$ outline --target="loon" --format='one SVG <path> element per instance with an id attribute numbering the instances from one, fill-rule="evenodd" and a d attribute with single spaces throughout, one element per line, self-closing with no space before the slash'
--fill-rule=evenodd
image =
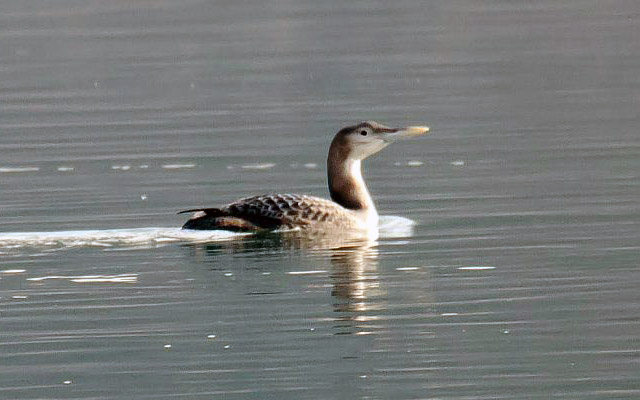
<path id="1" fill-rule="evenodd" d="M 399 139 L 422 135 L 430 132 L 427 126 L 410 126 L 400 129 L 391 128 L 373 121 L 368 121 L 341 129 L 332 140 L 327 159 L 328 186 L 332 200 L 301 194 L 265 194 L 241 199 L 219 208 L 200 208 L 181 211 L 179 213 L 194 213 L 192 217 L 183 225 L 181 229 L 204 230 L 221 230 L 245 232 L 254 232 L 281 229 L 318 229 L 371 230 L 377 228 L 378 214 L 374 203 L 363 179 L 361 168 L 362 161 Z"/>

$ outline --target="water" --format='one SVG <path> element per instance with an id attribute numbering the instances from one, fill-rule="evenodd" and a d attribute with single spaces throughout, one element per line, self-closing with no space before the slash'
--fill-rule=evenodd
<path id="1" fill-rule="evenodd" d="M 371 399 L 628 399 L 640 397 L 640 268 L 640 135 L 640 115 L 640 6 L 634 1 L 540 1 L 529 4 L 494 1 L 421 2 L 263 2 L 8 2 L 0 7 L 0 398 L 151 399 L 166 398 L 303 399 L 348 398 Z M 378 241 L 307 239 L 285 236 L 240 237 L 216 233 L 179 232 L 185 216 L 174 214 L 184 208 L 219 205 L 249 194 L 284 190 L 326 196 L 324 161 L 332 134 L 344 125 L 370 119 L 390 125 L 428 124 L 432 135 L 396 144 L 366 163 L 365 175 L 388 228 Z"/>

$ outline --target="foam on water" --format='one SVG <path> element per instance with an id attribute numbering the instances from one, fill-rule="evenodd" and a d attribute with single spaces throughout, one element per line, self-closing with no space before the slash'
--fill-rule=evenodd
<path id="1" fill-rule="evenodd" d="M 178 228 L 149 227 L 150 228 L 63 231 L 43 232 L 16 232 L 0 233 L 0 248 L 11 249 L 17 249 L 29 247 L 44 247 L 67 248 L 76 247 L 101 247 L 105 248 L 120 247 L 154 247 L 170 243 L 183 242 L 203 242 L 232 240 L 249 234 L 224 231 L 207 231 L 185 230 Z M 394 238 L 411 236 L 414 222 L 406 218 L 394 216 L 381 216 L 379 223 L 379 238 Z"/>
<path id="2" fill-rule="evenodd" d="M 28 278 L 25 280 L 30 281 L 61 280 L 65 280 L 76 283 L 137 283 L 138 278 L 138 274 L 133 273 L 133 274 L 102 275 L 80 275 L 76 276 L 54 275 Z"/>
<path id="3" fill-rule="evenodd" d="M 183 230 L 179 228 L 158 228 L 115 229 L 101 230 L 58 231 L 48 232 L 20 232 L 0 233 L 0 248 L 49 247 L 107 247 L 123 246 L 152 247 L 174 242 L 200 242 L 229 240 L 246 234 L 223 231 L 201 231 Z"/>
<path id="4" fill-rule="evenodd" d="M 378 226 L 380 238 L 385 239 L 408 237 L 412 237 L 415 224 L 414 220 L 398 216 L 380 216 Z"/>

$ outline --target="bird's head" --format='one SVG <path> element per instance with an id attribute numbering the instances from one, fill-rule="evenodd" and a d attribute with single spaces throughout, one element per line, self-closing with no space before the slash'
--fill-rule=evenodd
<path id="1" fill-rule="evenodd" d="M 336 135 L 331 143 L 330 158 L 332 152 L 341 156 L 341 158 L 347 158 L 355 160 L 363 160 L 372 155 L 378 152 L 390 144 L 400 139 L 422 135 L 429 132 L 429 128 L 425 126 L 410 126 L 403 128 L 391 128 L 373 121 L 367 121 L 356 125 L 343 128 Z"/>

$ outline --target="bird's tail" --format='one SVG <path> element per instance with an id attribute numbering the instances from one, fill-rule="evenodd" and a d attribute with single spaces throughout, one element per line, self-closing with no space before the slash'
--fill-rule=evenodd
<path id="1" fill-rule="evenodd" d="M 181 211 L 177 214 L 190 213 L 195 213 L 182 227 L 182 229 L 203 230 L 224 230 L 238 232 L 254 232 L 262 230 L 260 227 L 242 218 L 232 216 L 223 210 L 216 208 L 203 208 L 199 209 L 192 209 Z"/>
<path id="2" fill-rule="evenodd" d="M 227 213 L 226 213 L 222 210 L 218 208 L 198 208 L 194 209 L 191 209 L 179 211 L 177 214 L 192 213 L 199 212 L 203 212 L 208 216 L 214 217 L 228 215 Z"/>

